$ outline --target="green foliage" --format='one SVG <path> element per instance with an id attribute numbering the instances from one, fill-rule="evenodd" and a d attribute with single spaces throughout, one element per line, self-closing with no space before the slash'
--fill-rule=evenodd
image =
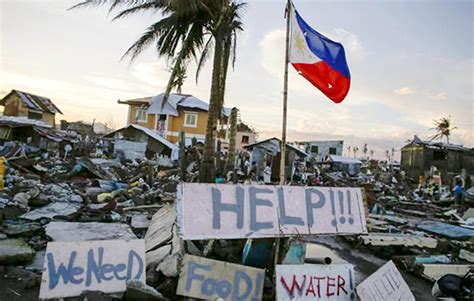
<path id="1" fill-rule="evenodd" d="M 433 122 L 435 126 L 435 127 L 431 129 L 436 131 L 436 133 L 430 137 L 431 140 L 442 139 L 444 136 L 446 139 L 446 141 L 449 145 L 449 138 L 451 134 L 454 129 L 457 129 L 457 127 L 452 127 L 451 124 L 451 116 L 447 117 L 443 117 L 438 120 L 434 120 Z"/>

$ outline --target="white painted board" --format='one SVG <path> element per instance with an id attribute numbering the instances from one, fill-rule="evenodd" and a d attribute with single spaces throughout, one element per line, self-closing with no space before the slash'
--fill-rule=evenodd
<path id="1" fill-rule="evenodd" d="M 126 291 L 126 280 L 131 279 L 145 280 L 145 245 L 144 240 L 109 240 L 107 241 L 52 242 L 47 245 L 39 299 L 60 298 L 77 296 L 86 290 L 95 290 L 110 293 Z"/>
<path id="2" fill-rule="evenodd" d="M 253 185 L 214 184 L 192 183 L 182 183 L 179 187 L 178 219 L 180 226 L 180 233 L 184 239 L 220 239 L 269 237 L 320 234 L 356 234 L 367 233 L 364 209 L 360 188 L 336 187 L 316 187 Z"/>
<path id="3" fill-rule="evenodd" d="M 415 298 L 407 284 L 393 262 L 389 261 L 375 272 L 359 284 L 356 289 L 358 295 L 362 301 L 377 301 L 381 300 L 388 301 L 396 301 L 400 300 L 407 301 L 415 301 Z"/>
<path id="4" fill-rule="evenodd" d="M 276 288 L 278 300 L 308 300 L 339 301 L 351 301 L 355 299 L 354 269 L 352 265 L 348 264 L 332 264 L 328 265 L 316 264 L 302 264 L 298 265 L 276 265 Z"/>

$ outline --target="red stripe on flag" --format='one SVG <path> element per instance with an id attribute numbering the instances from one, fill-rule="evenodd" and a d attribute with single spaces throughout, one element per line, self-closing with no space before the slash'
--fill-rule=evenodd
<path id="1" fill-rule="evenodd" d="M 293 67 L 298 71 L 298 73 L 304 77 L 334 102 L 338 103 L 342 102 L 348 93 L 350 86 L 350 80 L 337 71 L 332 69 L 330 65 L 323 61 L 312 64 L 292 63 Z"/>

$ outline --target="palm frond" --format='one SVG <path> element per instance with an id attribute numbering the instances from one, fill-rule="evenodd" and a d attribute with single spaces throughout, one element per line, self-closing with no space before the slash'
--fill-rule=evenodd
<path id="1" fill-rule="evenodd" d="M 150 45 L 155 41 L 161 37 L 162 37 L 164 33 L 168 30 L 169 26 L 174 20 L 169 17 L 163 19 L 148 27 L 146 30 L 138 40 L 132 44 L 122 57 L 121 60 L 128 56 L 130 57 L 132 61 Z M 163 53 L 160 54 L 163 55 Z"/>
<path id="2" fill-rule="evenodd" d="M 211 50 L 213 47 L 213 38 L 214 37 L 210 36 L 205 44 L 205 45 L 201 53 L 201 55 L 197 65 L 196 74 L 195 76 L 196 84 L 198 83 L 198 79 L 201 71 L 204 65 L 207 61 L 209 58 Z"/>
<path id="3" fill-rule="evenodd" d="M 141 12 L 153 10 L 157 11 L 162 10 L 166 8 L 170 1 L 171 0 L 154 0 L 152 1 L 146 1 L 146 2 L 130 8 L 124 10 L 117 14 L 112 20 L 114 21 L 128 16 L 134 14 Z"/>

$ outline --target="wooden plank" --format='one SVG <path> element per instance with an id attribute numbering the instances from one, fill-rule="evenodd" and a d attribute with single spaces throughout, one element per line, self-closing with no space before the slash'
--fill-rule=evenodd
<path id="1" fill-rule="evenodd" d="M 436 248 L 437 244 L 437 240 L 432 238 L 418 236 L 412 235 L 400 234 L 378 233 L 372 233 L 369 235 L 361 236 L 364 245 L 379 246 L 414 246 L 422 248 Z"/>
<path id="2" fill-rule="evenodd" d="M 465 276 L 467 272 L 469 272 L 471 268 L 474 268 L 474 265 L 470 264 L 421 264 L 421 270 L 424 276 L 433 281 L 434 281 L 447 274 L 453 274 L 461 277 Z"/>
<path id="3" fill-rule="evenodd" d="M 246 185 L 183 183 L 179 186 L 178 220 L 180 227 L 180 233 L 184 239 L 214 239 L 255 238 L 319 234 L 354 234 L 367 233 L 365 215 L 360 188 L 336 187 L 338 188 L 321 187 L 276 186 L 266 185 Z"/>
<path id="4" fill-rule="evenodd" d="M 203 299 L 240 300 L 262 300 L 265 270 L 220 261 L 189 255 L 185 255 L 183 260 L 176 293 L 179 295 Z"/>
<path id="5" fill-rule="evenodd" d="M 99 291 L 109 293 L 122 292 L 126 291 L 126 280 L 131 279 L 145 280 L 145 247 L 144 240 L 106 240 L 100 241 L 60 242 L 49 242 L 47 246 L 39 299 L 62 298 L 80 295 L 84 290 Z"/>

